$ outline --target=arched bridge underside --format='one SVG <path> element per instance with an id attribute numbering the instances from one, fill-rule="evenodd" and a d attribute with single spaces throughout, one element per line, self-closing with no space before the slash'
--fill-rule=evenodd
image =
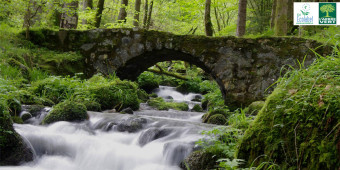
<path id="1" fill-rule="evenodd" d="M 32 41 L 50 48 L 65 51 L 80 51 L 84 58 L 84 62 L 86 66 L 85 75 L 90 76 L 98 72 L 109 74 L 115 71 L 120 78 L 134 80 L 141 73 L 151 66 L 158 62 L 172 60 L 183 60 L 201 67 L 204 71 L 208 73 L 216 80 L 220 87 L 225 100 L 226 104 L 230 106 L 237 106 L 246 105 L 253 101 L 262 100 L 271 90 L 264 91 L 279 78 L 281 69 L 285 65 L 298 66 L 298 62 L 304 61 L 306 66 L 310 65 L 314 60 L 316 56 L 311 49 L 323 56 L 330 54 L 332 49 L 328 46 L 324 46 L 316 41 L 298 38 L 266 37 L 253 39 L 230 37 L 213 37 L 186 35 L 175 35 L 170 33 L 154 31 L 149 31 L 137 29 L 98 29 L 86 31 L 62 30 L 58 31 L 42 30 L 42 35 L 36 35 L 32 32 Z"/>

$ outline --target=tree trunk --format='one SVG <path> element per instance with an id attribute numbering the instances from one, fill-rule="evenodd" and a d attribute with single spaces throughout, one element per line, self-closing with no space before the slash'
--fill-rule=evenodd
<path id="1" fill-rule="evenodd" d="M 143 27 L 146 28 L 147 23 L 148 9 L 148 0 L 145 0 L 144 13 L 143 23 Z"/>
<path id="2" fill-rule="evenodd" d="M 31 9 L 30 11 L 31 4 L 31 0 L 29 0 L 27 4 L 26 13 L 24 17 L 24 26 L 26 30 L 25 32 L 25 36 L 28 41 L 30 38 L 29 32 L 30 28 L 31 20 L 30 22 L 31 18 Z"/>
<path id="3" fill-rule="evenodd" d="M 214 7 L 215 17 L 216 17 L 217 27 L 218 31 L 221 31 L 221 27 L 218 15 L 217 8 L 218 7 Z"/>
<path id="4" fill-rule="evenodd" d="M 205 16 L 204 20 L 205 26 L 205 30 L 206 36 L 212 36 L 213 34 L 213 26 L 211 20 L 210 12 L 211 6 L 211 0 L 206 0 L 205 7 Z"/>
<path id="5" fill-rule="evenodd" d="M 275 28 L 275 35 L 279 36 L 283 36 L 287 35 L 287 15 L 288 7 L 287 5 L 289 0 L 278 0 L 277 3 L 276 11 Z"/>
<path id="6" fill-rule="evenodd" d="M 126 19 L 127 15 L 126 9 L 128 5 L 128 0 L 122 0 L 121 2 L 122 8 L 121 6 L 118 18 L 118 22 L 126 23 Z"/>
<path id="7" fill-rule="evenodd" d="M 276 12 L 277 0 L 273 0 L 272 10 L 271 14 L 271 18 L 270 25 L 271 29 L 274 29 L 275 24 Z"/>
<path id="8" fill-rule="evenodd" d="M 68 3 L 63 5 L 63 8 L 69 8 L 69 12 L 65 11 L 67 12 L 61 14 L 60 28 L 72 29 L 76 29 L 77 28 L 78 20 L 78 16 L 77 12 L 78 6 L 78 1 L 74 1 L 70 3 Z"/>
<path id="9" fill-rule="evenodd" d="M 139 20 L 140 12 L 141 0 L 136 0 L 135 3 L 135 12 L 133 24 L 136 28 L 137 27 L 139 26 Z"/>
<path id="10" fill-rule="evenodd" d="M 244 36 L 246 29 L 246 14 L 247 4 L 247 0 L 239 0 L 239 5 L 238 16 L 237 25 L 236 36 L 240 37 Z"/>
<path id="11" fill-rule="evenodd" d="M 148 30 L 151 24 L 152 11 L 153 7 L 153 0 L 151 0 L 149 9 L 148 13 L 147 22 L 146 29 Z"/>
<path id="12" fill-rule="evenodd" d="M 83 11 L 86 11 L 87 9 L 88 8 L 93 9 L 93 0 L 83 0 Z M 83 19 L 82 22 L 83 25 L 86 25 L 87 24 L 87 20 L 85 19 Z"/>
<path id="13" fill-rule="evenodd" d="M 106 0 L 99 0 L 97 5 L 97 9 L 95 19 L 95 27 L 98 28 L 100 27 L 102 14 L 104 7 L 104 1 Z"/>
<path id="14" fill-rule="evenodd" d="M 293 0 L 288 0 L 287 16 L 287 31 L 289 31 L 289 33 L 292 33 L 294 24 L 293 21 L 294 13 L 293 6 L 293 2 L 294 4 Z"/>

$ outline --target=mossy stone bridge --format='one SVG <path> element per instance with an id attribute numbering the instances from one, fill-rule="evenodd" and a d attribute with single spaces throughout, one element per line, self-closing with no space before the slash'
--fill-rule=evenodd
<path id="1" fill-rule="evenodd" d="M 325 46 L 313 40 L 299 38 L 265 37 L 253 39 L 247 38 L 225 37 L 212 37 L 189 35 L 175 35 L 170 33 L 137 29 L 96 29 L 85 31 L 66 30 L 54 31 L 49 30 L 31 31 L 31 38 L 34 43 L 53 49 L 65 51 L 80 51 L 84 58 L 83 63 L 85 66 L 84 72 L 88 77 L 98 72 L 105 74 L 116 72 L 121 79 L 127 79 L 134 80 L 144 71 L 158 62 L 173 60 L 182 60 L 196 65 L 212 76 L 219 85 L 227 105 L 234 106 L 246 105 L 253 101 L 262 100 L 270 90 L 265 90 L 279 78 L 283 66 L 287 65 L 298 67 L 303 61 L 306 66 L 310 65 L 316 57 L 315 53 L 311 49 L 323 56 L 327 55 L 331 53 L 331 47 Z"/>

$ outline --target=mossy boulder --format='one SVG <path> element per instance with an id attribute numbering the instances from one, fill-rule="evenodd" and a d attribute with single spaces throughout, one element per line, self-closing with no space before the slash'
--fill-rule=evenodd
<path id="1" fill-rule="evenodd" d="M 200 87 L 199 83 L 200 83 L 199 81 L 191 80 L 186 80 L 188 81 L 184 81 L 183 83 L 176 87 L 176 90 L 183 93 L 187 93 L 191 92 L 196 93 L 200 93 Z"/>
<path id="2" fill-rule="evenodd" d="M 253 115 L 257 115 L 257 113 L 261 110 L 264 105 L 265 102 L 263 101 L 258 101 L 251 103 L 248 107 L 247 115 L 248 114 Z"/>
<path id="3" fill-rule="evenodd" d="M 10 66 L 18 68 L 22 74 L 24 78 L 29 79 L 29 71 L 30 69 L 28 67 L 17 60 L 13 58 L 10 58 L 8 61 L 8 63 Z"/>
<path id="4" fill-rule="evenodd" d="M 83 100 L 78 100 L 77 102 L 85 105 L 87 110 L 87 111 L 91 111 L 100 112 L 101 110 L 101 105 L 97 102 L 90 99 L 81 99 Z"/>
<path id="5" fill-rule="evenodd" d="M 207 123 L 212 124 L 221 125 L 225 125 L 227 122 L 227 120 L 224 115 L 220 114 L 216 114 L 211 116 L 210 117 L 207 122 Z"/>
<path id="6" fill-rule="evenodd" d="M 181 168 L 187 170 L 205 170 L 216 169 L 218 166 L 217 160 L 221 158 L 221 156 L 217 154 L 210 151 L 204 150 L 200 150 L 198 151 L 192 152 L 188 157 L 184 159 L 182 163 L 180 165 Z"/>
<path id="7" fill-rule="evenodd" d="M 159 84 L 153 73 L 147 72 L 145 72 L 141 74 L 137 79 L 137 80 L 139 87 L 149 93 L 154 89 L 158 88 L 159 86 Z"/>
<path id="8" fill-rule="evenodd" d="M 54 106 L 51 112 L 43 119 L 42 124 L 50 124 L 59 121 L 72 121 L 70 122 L 77 121 L 83 121 L 87 119 L 88 119 L 88 117 L 86 107 L 84 104 L 79 103 L 71 101 L 64 101 Z"/>
<path id="9" fill-rule="evenodd" d="M 1 150 L 0 159 L 0 166 L 13 165 L 18 165 L 21 163 L 31 161 L 33 160 L 33 153 L 30 149 L 25 143 L 20 136 L 14 129 L 12 123 L 11 117 L 7 111 L 6 105 L 4 101 L 0 101 L 0 152 Z"/>
<path id="10" fill-rule="evenodd" d="M 251 165 L 256 166 L 263 162 L 274 162 L 282 169 L 338 169 L 340 165 L 339 157 L 340 153 L 340 134 L 339 136 L 340 128 L 339 124 L 340 120 L 340 104 L 339 100 L 340 92 L 340 58 L 321 58 L 306 70 L 295 70 L 290 72 L 280 79 L 277 86 L 271 95 L 267 99 L 263 107 L 252 124 L 246 131 L 237 151 L 237 158 L 242 159 L 247 162 L 243 165 L 247 167 Z"/>
<path id="11" fill-rule="evenodd" d="M 202 107 L 198 104 L 195 104 L 193 108 L 192 107 L 192 111 L 198 112 L 202 112 L 203 111 Z"/>
<path id="12" fill-rule="evenodd" d="M 209 120 L 211 116 L 219 114 L 224 116 L 226 120 L 227 119 L 228 119 L 231 113 L 230 113 L 228 109 L 217 109 L 210 111 L 203 115 L 202 118 L 202 122 L 204 123 L 208 123 L 208 119 Z"/>
<path id="13" fill-rule="evenodd" d="M 163 98 L 159 97 L 155 98 L 150 99 L 148 102 L 147 102 L 149 106 L 153 107 L 159 110 L 167 110 L 172 109 L 184 111 L 188 111 L 189 109 L 188 104 L 184 103 L 169 102 L 165 102 Z"/>

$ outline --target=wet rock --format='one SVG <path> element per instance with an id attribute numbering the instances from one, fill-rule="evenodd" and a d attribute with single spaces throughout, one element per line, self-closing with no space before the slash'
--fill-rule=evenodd
<path id="1" fill-rule="evenodd" d="M 149 129 L 145 131 L 140 135 L 139 140 L 138 140 L 140 145 L 143 146 L 152 141 L 166 136 L 170 134 L 171 132 L 171 130 L 169 129 L 160 129 L 152 128 L 150 129 Z"/>
<path id="2" fill-rule="evenodd" d="M 25 111 L 22 111 L 20 114 L 21 119 L 24 121 L 28 120 L 28 119 L 32 118 L 32 116 L 29 112 Z"/>
<path id="3" fill-rule="evenodd" d="M 174 142 L 169 142 L 164 145 L 163 151 L 163 155 L 165 155 L 165 157 L 169 164 L 174 165 L 180 165 L 183 160 L 192 152 L 193 148 L 193 144 L 188 143 Z"/>
<path id="4" fill-rule="evenodd" d="M 126 131 L 130 133 L 136 132 L 142 129 L 143 127 L 147 122 L 148 121 L 144 118 L 133 118 L 131 117 L 118 123 L 117 127 L 116 125 L 116 130 L 120 132 L 126 132 Z"/>
<path id="5" fill-rule="evenodd" d="M 27 111 L 28 112 L 34 117 L 39 116 L 44 108 L 44 106 L 42 105 L 23 105 L 22 108 L 23 111 Z"/>
<path id="6" fill-rule="evenodd" d="M 133 114 L 133 110 L 129 107 L 124 109 L 120 112 L 122 113 L 125 114 Z"/>
<path id="7" fill-rule="evenodd" d="M 214 154 L 214 153 L 201 150 L 200 150 L 198 151 L 193 152 L 180 163 L 180 167 L 183 169 L 188 170 L 200 170 L 215 169 L 218 167 L 218 163 L 215 162 L 220 158 Z"/>
<path id="8" fill-rule="evenodd" d="M 167 99 L 171 99 L 170 100 L 174 98 L 171 96 L 167 96 L 163 98 Z"/>
<path id="9" fill-rule="evenodd" d="M 202 98 L 202 96 L 200 95 L 195 95 L 193 99 L 191 101 L 201 102 Z"/>

